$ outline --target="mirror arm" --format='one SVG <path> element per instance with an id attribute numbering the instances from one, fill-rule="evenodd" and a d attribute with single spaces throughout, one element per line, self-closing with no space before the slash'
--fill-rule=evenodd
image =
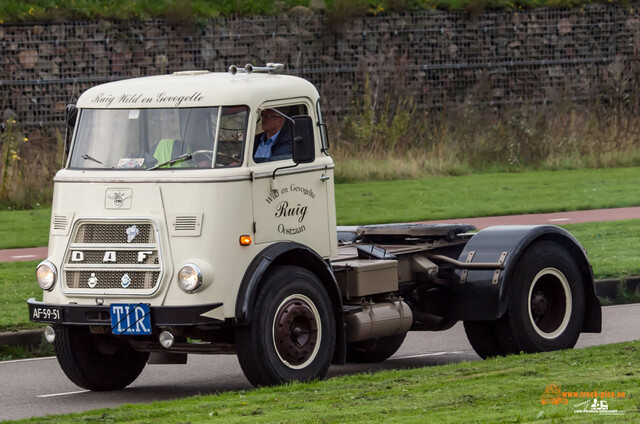
<path id="1" fill-rule="evenodd" d="M 300 164 L 296 163 L 293 165 L 275 168 L 272 175 L 272 180 L 275 180 L 276 174 L 276 172 L 280 170 L 294 168 L 298 166 Z"/>

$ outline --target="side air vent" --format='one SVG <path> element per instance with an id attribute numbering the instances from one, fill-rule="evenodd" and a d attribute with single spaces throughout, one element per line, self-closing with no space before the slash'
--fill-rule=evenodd
<path id="1" fill-rule="evenodd" d="M 172 236 L 198 236 L 201 234 L 202 214 L 175 214 L 168 213 L 167 218 L 169 222 L 169 234 Z"/>
<path id="2" fill-rule="evenodd" d="M 55 216 L 54 219 L 54 225 L 53 229 L 55 230 L 59 230 L 63 231 L 66 230 L 68 224 L 66 216 Z"/>
<path id="3" fill-rule="evenodd" d="M 56 214 L 52 216 L 51 227 L 51 233 L 57 235 L 67 235 L 74 215 L 73 213 L 69 214 Z"/>

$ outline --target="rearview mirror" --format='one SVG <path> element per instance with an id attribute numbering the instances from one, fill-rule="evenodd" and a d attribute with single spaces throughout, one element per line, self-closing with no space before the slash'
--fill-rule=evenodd
<path id="1" fill-rule="evenodd" d="M 292 152 L 293 160 L 296 164 L 301 163 L 309 163 L 315 161 L 315 146 L 313 126 L 313 122 L 310 116 L 306 115 L 301 115 L 292 117 L 294 122 L 293 129 L 293 133 Z"/>
<path id="2" fill-rule="evenodd" d="M 71 140 L 76 122 L 78 113 L 77 107 L 73 104 L 67 104 L 65 114 L 66 127 L 65 136 L 64 150 L 63 157 L 63 167 L 69 152 L 70 148 Z"/>
<path id="3" fill-rule="evenodd" d="M 67 104 L 66 108 L 65 119 L 66 123 L 68 127 L 73 128 L 75 125 L 78 111 L 76 106 L 73 104 Z"/>

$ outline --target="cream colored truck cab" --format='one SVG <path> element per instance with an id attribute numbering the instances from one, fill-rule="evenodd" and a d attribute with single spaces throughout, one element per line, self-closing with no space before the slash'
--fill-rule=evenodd
<path id="1" fill-rule="evenodd" d="M 467 225 L 430 226 L 407 224 L 363 227 L 346 236 L 338 248 L 334 199 L 333 168 L 316 88 L 305 79 L 279 74 L 283 65 L 270 64 L 263 68 L 230 69 L 229 73 L 194 71 L 114 82 L 90 88 L 79 97 L 67 164 L 55 177 L 48 259 L 37 267 L 37 281 L 43 289 L 43 301 L 28 300 L 31 321 L 48 323 L 45 334 L 53 343 L 62 370 L 76 385 L 93 390 L 119 390 L 134 381 L 147 363 L 186 363 L 187 354 L 235 353 L 250 383 L 262 385 L 324 377 L 331 363 L 384 361 L 401 346 L 408 330 L 444 330 L 462 319 L 474 349 L 483 357 L 518 351 L 539 351 L 572 347 L 581 331 L 599 331 L 600 315 L 589 264 L 583 250 L 569 234 L 555 227 L 496 227 L 473 234 Z M 268 160 L 254 158 L 264 113 L 284 122 L 279 137 L 290 145 Z M 496 329 L 515 336 L 498 342 Z"/>

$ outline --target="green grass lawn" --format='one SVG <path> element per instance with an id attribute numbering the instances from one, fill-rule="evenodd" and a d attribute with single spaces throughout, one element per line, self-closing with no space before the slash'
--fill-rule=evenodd
<path id="1" fill-rule="evenodd" d="M 47 246 L 48 242 L 49 228 L 51 212 L 51 207 L 46 208 L 27 210 L 4 210 L 0 211 L 0 249 Z"/>
<path id="2" fill-rule="evenodd" d="M 346 225 L 417 221 L 424 220 L 563 211 L 640 205 L 640 197 L 637 193 L 640 182 L 640 168 L 600 169 L 586 169 L 566 171 L 546 171 L 515 173 L 497 173 L 477 174 L 454 177 L 439 177 L 411 180 L 339 184 L 335 186 L 338 225 Z M 51 208 L 33 210 L 19 211 L 0 211 L 0 248 L 47 246 Z"/>
<path id="3" fill-rule="evenodd" d="M 627 221 L 616 221 L 593 223 L 565 225 L 561 226 L 572 233 L 586 249 L 592 264 L 596 278 L 640 276 L 640 244 L 639 240 L 640 220 L 629 220 Z"/>
<path id="4" fill-rule="evenodd" d="M 640 390 L 640 341 L 533 355 L 516 355 L 482 361 L 346 376 L 305 384 L 300 383 L 245 391 L 199 396 L 167 402 L 156 402 L 146 405 L 129 405 L 77 414 L 30 419 L 19 422 L 42 423 L 104 422 L 115 423 L 212 423 L 274 423 L 358 423 L 362 422 L 407 423 L 536 422 L 541 423 L 576 422 L 638 422 L 640 418 L 639 402 Z M 567 398 L 568 405 L 542 404 L 541 399 L 548 385 L 560 385 L 560 392 L 612 392 L 617 397 L 605 397 L 610 411 L 618 410 L 623 415 L 613 416 L 574 413 L 579 403 L 593 403 L 591 398 Z"/>
<path id="5" fill-rule="evenodd" d="M 41 324 L 34 323 L 29 320 L 28 311 L 26 300 L 32 296 L 42 301 L 42 291 L 35 281 L 35 268 L 39 261 L 30 261 L 26 262 L 4 263 L 0 262 L 0 331 L 42 327 Z"/>
<path id="6" fill-rule="evenodd" d="M 640 206 L 640 197 L 637 193 L 640 182 L 640 168 L 600 169 L 586 169 L 566 171 L 546 171 L 515 173 L 498 173 L 476 174 L 452 177 L 436 177 L 414 180 L 371 182 L 336 185 L 336 200 L 337 218 L 339 225 L 349 225 L 487 216 L 550 212 L 632 206 Z"/>

